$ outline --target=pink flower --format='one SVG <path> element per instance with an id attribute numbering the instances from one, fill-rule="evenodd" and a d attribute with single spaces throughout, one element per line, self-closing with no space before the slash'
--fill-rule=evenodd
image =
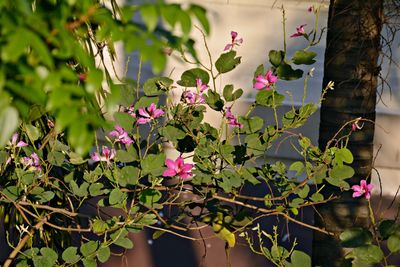
<path id="1" fill-rule="evenodd" d="M 31 157 L 23 157 L 22 159 L 22 163 L 30 169 L 37 171 L 39 171 L 41 170 L 40 161 L 38 155 L 35 153 L 33 153 L 29 156 Z"/>
<path id="2" fill-rule="evenodd" d="M 23 147 L 28 146 L 28 144 L 22 141 L 18 141 L 18 137 L 19 137 L 18 133 L 14 133 L 12 136 L 11 145 L 15 147 Z"/>
<path id="3" fill-rule="evenodd" d="M 107 164 L 110 164 L 110 161 L 114 158 L 116 153 L 114 149 L 109 150 L 111 149 L 107 148 L 109 147 L 103 146 L 101 155 L 100 157 L 99 153 L 95 152 L 92 154 L 91 153 L 91 158 L 94 162 L 103 161 L 107 162 Z"/>
<path id="4" fill-rule="evenodd" d="M 235 45 L 238 46 L 243 43 L 243 38 L 237 39 L 236 39 L 238 35 L 238 33 L 234 31 L 231 31 L 231 43 L 226 45 L 224 49 L 224 51 L 231 50 L 233 49 Z"/>
<path id="5" fill-rule="evenodd" d="M 306 24 L 302 24 L 304 25 L 301 25 L 298 27 L 296 29 L 297 32 L 289 37 L 291 37 L 291 38 L 295 37 L 299 37 L 305 35 L 306 35 L 304 28 L 304 26 L 308 25 Z"/>
<path id="6" fill-rule="evenodd" d="M 231 107 L 227 107 L 225 112 L 225 116 L 228 122 L 227 123 L 232 126 L 240 128 L 243 128 L 243 124 L 239 123 L 236 117 L 232 114 L 231 109 Z"/>
<path id="7" fill-rule="evenodd" d="M 197 78 L 196 81 L 196 85 L 198 92 L 202 93 L 208 89 L 209 87 L 208 85 L 204 84 L 203 84 L 201 79 Z"/>
<path id="8" fill-rule="evenodd" d="M 131 116 L 134 118 L 136 118 L 136 114 L 135 111 L 134 106 L 129 106 L 131 107 L 125 108 L 125 112 L 126 112 Z"/>
<path id="9" fill-rule="evenodd" d="M 363 124 L 361 125 L 357 124 L 359 123 L 358 119 L 356 122 L 352 123 L 351 128 L 352 126 L 352 131 L 355 132 L 355 131 L 360 130 L 363 128 Z"/>
<path id="10" fill-rule="evenodd" d="M 157 109 L 155 104 L 153 103 L 151 103 L 149 107 L 145 108 L 139 108 L 139 116 L 140 116 L 137 121 L 138 124 L 145 124 L 155 119 L 164 115 L 164 111 L 161 109 Z"/>
<path id="11" fill-rule="evenodd" d="M 270 88 L 270 86 L 277 82 L 278 78 L 279 77 L 275 76 L 271 70 L 268 70 L 268 71 L 265 76 L 261 75 L 259 75 L 255 78 L 256 82 L 254 83 L 253 88 L 258 90 L 261 89 L 266 88 L 268 91 Z"/>
<path id="12" fill-rule="evenodd" d="M 130 145 L 134 142 L 129 136 L 127 131 L 125 129 L 118 125 L 115 125 L 114 127 L 115 129 L 108 134 L 111 136 L 112 136 L 116 137 L 115 141 L 118 142 L 120 142 L 124 144 L 129 146 Z"/>
<path id="13" fill-rule="evenodd" d="M 360 183 L 360 185 L 353 185 L 352 188 L 354 191 L 353 195 L 351 196 L 354 198 L 359 197 L 363 195 L 365 195 L 366 200 L 367 199 L 370 199 L 372 188 L 373 190 L 373 185 L 371 184 L 367 184 L 367 181 L 365 180 L 361 180 Z"/>
<path id="14" fill-rule="evenodd" d="M 193 168 L 193 164 L 185 164 L 183 159 L 180 155 L 175 161 L 168 158 L 165 162 L 166 167 L 167 165 L 167 169 L 163 172 L 163 176 L 168 177 L 172 177 L 176 175 L 183 179 L 187 179 L 193 175 L 191 172 L 192 168 Z"/>
<path id="15" fill-rule="evenodd" d="M 205 102 L 205 100 L 203 96 L 199 94 L 191 92 L 192 91 L 184 91 L 182 95 L 182 99 L 185 103 L 193 105 L 198 104 L 204 104 Z"/>
<path id="16" fill-rule="evenodd" d="M 312 12 L 314 12 L 314 6 L 311 6 L 306 10 L 311 13 Z"/>

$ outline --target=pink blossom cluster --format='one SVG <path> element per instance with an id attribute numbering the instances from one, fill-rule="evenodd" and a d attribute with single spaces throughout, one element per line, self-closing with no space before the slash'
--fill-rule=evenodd
<path id="1" fill-rule="evenodd" d="M 241 38 L 237 39 L 238 33 L 234 31 L 231 31 L 231 43 L 230 43 L 225 46 L 224 51 L 232 50 L 234 47 L 235 46 L 240 46 L 243 42 L 243 38 Z"/>
<path id="2" fill-rule="evenodd" d="M 114 141 L 122 143 L 128 146 L 132 144 L 134 142 L 129 136 L 127 131 L 119 125 L 115 125 L 114 128 L 116 129 L 109 133 L 109 136 L 116 137 Z"/>
<path id="3" fill-rule="evenodd" d="M 137 121 L 137 124 L 145 124 L 151 122 L 151 121 L 164 115 L 165 113 L 162 109 L 158 109 L 154 103 L 151 103 L 148 107 L 144 108 L 139 108 L 138 112 L 139 114 Z"/>
<path id="4" fill-rule="evenodd" d="M 191 105 L 200 104 L 204 104 L 205 102 L 205 100 L 202 94 L 202 93 L 206 92 L 209 88 L 210 87 L 206 84 L 203 84 L 202 80 L 200 78 L 196 78 L 196 85 L 197 93 L 191 91 L 185 90 L 182 95 L 182 100 L 186 103 Z"/>
<path id="5" fill-rule="evenodd" d="M 296 33 L 295 33 L 290 36 L 291 38 L 296 37 L 300 37 L 306 35 L 304 27 L 305 26 L 308 24 L 302 24 L 304 25 L 300 25 L 299 27 L 296 27 Z"/>
<path id="6" fill-rule="evenodd" d="M 167 169 L 163 172 L 163 176 L 168 177 L 178 176 L 183 179 L 185 179 L 189 178 L 193 175 L 191 171 L 193 167 L 193 164 L 185 163 L 184 164 L 184 159 L 180 156 L 175 160 L 168 159 L 164 162 L 167 167 Z"/>
<path id="7" fill-rule="evenodd" d="M 112 159 L 115 157 L 116 153 L 117 152 L 113 149 L 109 149 L 107 146 L 103 146 L 102 149 L 101 156 L 99 153 L 95 152 L 91 154 L 91 159 L 95 162 L 103 161 L 107 163 L 108 164 L 110 164 Z"/>
<path id="8" fill-rule="evenodd" d="M 29 157 L 23 157 L 21 160 L 24 165 L 30 169 L 37 171 L 41 171 L 40 161 L 38 155 L 36 153 L 32 153 Z"/>
<path id="9" fill-rule="evenodd" d="M 267 90 L 269 90 L 271 86 L 275 84 L 277 82 L 278 78 L 279 77 L 275 76 L 271 70 L 267 70 L 269 71 L 264 75 L 259 75 L 255 78 L 255 82 L 253 86 L 253 88 L 259 90 L 264 88 Z"/>
<path id="10" fill-rule="evenodd" d="M 227 119 L 227 123 L 231 126 L 241 128 L 243 128 L 243 124 L 239 123 L 237 119 L 233 114 L 231 111 L 231 107 L 227 107 L 225 111 L 225 118 Z"/>
<path id="11" fill-rule="evenodd" d="M 21 147 L 25 147 L 29 145 L 23 141 L 18 141 L 18 137 L 19 137 L 18 133 L 14 133 L 12 136 L 11 142 L 11 146 L 20 148 Z"/>
<path id="12" fill-rule="evenodd" d="M 364 195 L 367 200 L 370 199 L 371 195 L 371 192 L 374 186 L 372 184 L 368 184 L 366 180 L 361 180 L 360 183 L 360 185 L 354 185 L 351 187 L 354 192 L 353 193 L 352 197 L 355 198 L 359 197 L 363 195 Z"/>

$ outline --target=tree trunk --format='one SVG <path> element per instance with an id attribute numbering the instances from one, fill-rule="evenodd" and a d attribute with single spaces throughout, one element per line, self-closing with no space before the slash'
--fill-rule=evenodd
<path id="1" fill-rule="evenodd" d="M 334 81 L 334 90 L 329 90 L 321 107 L 321 121 L 319 133 L 319 145 L 323 150 L 327 143 L 346 122 L 361 117 L 375 122 L 376 93 L 379 73 L 378 59 L 380 54 L 380 34 L 383 21 L 383 0 L 331 0 L 329 10 L 327 38 L 325 55 L 323 87 L 330 81 Z M 339 266 L 343 255 L 343 251 L 337 238 L 343 230 L 356 225 L 361 226 L 367 224 L 368 209 L 365 199 L 353 199 L 350 191 L 341 195 L 339 200 L 318 207 L 315 216 L 315 225 L 335 233 L 334 238 L 315 231 L 313 243 L 313 266 Z M 355 171 L 354 177 L 350 179 L 350 184 L 356 184 L 362 179 L 369 178 L 371 174 L 373 154 L 374 123 L 364 123 L 363 128 L 353 133 L 347 145 L 354 155 L 354 161 L 352 165 Z M 344 134 L 350 131 L 352 127 L 348 127 Z M 330 188 L 328 193 L 333 193 L 334 188 Z"/>

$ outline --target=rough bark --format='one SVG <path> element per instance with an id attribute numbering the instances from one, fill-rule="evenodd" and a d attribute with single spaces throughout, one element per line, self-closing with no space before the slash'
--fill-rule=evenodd
<path id="1" fill-rule="evenodd" d="M 323 88 L 331 81 L 335 82 L 334 90 L 328 92 L 321 106 L 321 121 L 319 133 L 319 146 L 324 149 L 326 144 L 345 123 L 359 117 L 375 121 L 376 94 L 379 70 L 378 61 L 380 53 L 380 34 L 383 21 L 383 0 L 331 0 L 330 4 L 328 21 L 327 42 L 325 54 Z M 351 198 L 351 192 L 345 192 L 338 201 L 317 207 L 314 224 L 336 234 L 332 237 L 315 232 L 313 243 L 313 266 L 339 266 L 344 253 L 338 240 L 338 235 L 346 228 L 357 225 L 366 225 L 368 212 L 365 200 Z M 364 123 L 362 130 L 353 133 L 347 147 L 352 151 L 355 160 L 352 166 L 355 171 L 354 177 L 350 179 L 350 184 L 357 184 L 360 180 L 370 177 L 373 157 L 374 123 Z"/>

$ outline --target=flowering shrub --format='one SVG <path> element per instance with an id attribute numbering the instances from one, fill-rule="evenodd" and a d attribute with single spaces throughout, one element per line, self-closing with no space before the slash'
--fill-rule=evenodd
<path id="1" fill-rule="evenodd" d="M 351 152 L 345 146 L 345 141 L 333 143 L 323 151 L 312 144 L 309 138 L 291 131 L 304 124 L 317 108 L 315 103 L 304 103 L 300 108 L 293 107 L 280 118 L 277 112 L 285 97 L 278 88 L 278 80 L 299 80 L 304 74 L 301 69 L 292 69 L 297 65 L 312 65 L 316 54 L 307 49 L 317 43 L 317 28 L 306 35 L 302 26 L 296 31 L 310 41 L 307 48 L 298 51 L 289 59 L 286 50 L 270 51 L 268 65 L 260 64 L 248 86 L 258 90 L 255 100 L 246 114 L 242 116 L 233 111 L 244 91 L 231 84 L 216 88 L 218 77 L 235 69 L 242 60 L 235 49 L 244 42 L 235 31 L 231 31 L 231 41 L 215 61 L 211 58 L 209 65 L 199 61 L 198 66 L 182 73 L 180 80 L 174 81 L 168 77 L 154 77 L 141 84 L 125 80 L 117 89 L 103 95 L 106 104 L 109 99 L 118 102 L 119 110 L 115 112 L 102 142 L 95 140 L 90 157 L 76 153 L 68 137 L 70 130 L 59 132 L 59 117 L 44 112 L 21 125 L 7 146 L 0 151 L 0 166 L 2 211 L 10 214 L 6 223 L 19 226 L 9 232 L 9 243 L 14 249 L 5 265 L 15 261 L 20 266 L 45 266 L 82 264 L 86 266 L 95 266 L 97 261 L 106 262 L 110 256 L 110 246 L 115 245 L 127 249 L 134 247 L 132 241 L 127 237 L 128 233 L 137 233 L 146 228 L 156 230 L 155 238 L 166 232 L 173 234 L 198 229 L 199 225 L 212 228 L 215 236 L 225 241 L 228 249 L 235 246 L 238 232 L 247 238 L 253 251 L 251 229 L 257 229 L 260 238 L 267 237 L 274 245 L 270 248 L 261 244 L 259 252 L 276 265 L 310 266 L 308 256 L 293 248 L 289 251 L 278 244 L 276 236 L 261 231 L 256 225 L 260 217 L 277 216 L 319 231 L 325 231 L 303 223 L 298 215 L 302 208 L 326 202 L 335 197 L 323 198 L 323 181 L 346 190 L 351 188 L 345 180 L 353 175 Z M 288 137 L 294 140 L 294 150 L 300 154 L 302 159 L 287 166 L 282 162 L 267 163 L 265 154 L 273 145 Z M 215 128 L 203 119 L 207 108 L 217 111 L 223 124 L 220 128 Z M 274 113 L 274 121 L 267 124 L 262 118 L 252 114 L 256 108 Z M 184 89 L 179 102 L 169 99 L 170 93 L 178 88 Z M 263 198 L 245 194 L 254 188 L 264 191 Z M 180 155 L 172 159 L 165 150 L 171 145 Z M 80 75 L 74 83 L 89 82 L 90 77 Z M 118 215 L 111 215 L 104 211 L 105 207 L 115 209 Z M 304 78 L 311 78 L 312 70 Z M 146 21 L 148 28 L 152 25 L 151 21 Z M 77 237 L 70 233 L 81 233 Z M 141 89 L 144 95 L 139 98 Z"/>

